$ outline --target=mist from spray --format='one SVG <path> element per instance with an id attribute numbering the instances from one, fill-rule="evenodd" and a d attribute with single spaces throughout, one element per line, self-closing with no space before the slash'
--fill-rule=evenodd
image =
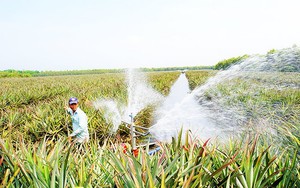
<path id="1" fill-rule="evenodd" d="M 170 94 L 164 100 L 164 101 L 161 106 L 160 105 L 156 111 L 155 117 L 158 118 L 163 117 L 168 111 L 172 109 L 181 102 L 184 97 L 190 93 L 189 84 L 188 86 L 188 81 L 184 73 L 182 73 L 173 85 L 170 90 Z"/>
<path id="2" fill-rule="evenodd" d="M 127 72 L 127 83 L 128 101 L 128 105 L 124 112 L 124 118 L 130 114 L 134 117 L 142 110 L 149 105 L 157 104 L 165 99 L 164 98 L 164 97 L 150 86 L 147 82 L 147 79 L 144 73 L 140 72 L 135 69 L 128 69 Z M 128 118 L 127 121 L 129 120 Z"/>
<path id="3" fill-rule="evenodd" d="M 154 105 L 162 101 L 163 101 L 164 97 L 152 88 L 147 82 L 145 74 L 135 69 L 127 69 L 126 72 L 126 79 L 128 99 L 127 104 L 121 104 L 117 101 L 112 99 L 99 99 L 93 102 L 93 106 L 97 109 L 102 110 L 105 119 L 108 124 L 112 124 L 113 126 L 111 130 L 112 132 L 116 132 L 119 126 L 122 122 L 131 123 L 131 118 L 130 116 L 134 117 L 139 112 L 149 105 Z"/>
<path id="4" fill-rule="evenodd" d="M 155 125 L 150 128 L 150 132 L 158 141 L 170 141 L 172 137 L 176 137 L 181 128 L 184 134 L 189 129 L 195 138 L 196 137 L 202 140 L 206 140 L 209 138 L 217 138 L 221 139 L 231 137 L 234 135 L 238 135 L 247 128 L 244 126 L 239 126 L 248 118 L 238 113 L 236 107 L 228 107 L 220 105 L 222 100 L 227 100 L 222 98 L 216 99 L 207 99 L 207 92 L 212 91 L 217 92 L 216 86 L 222 83 L 226 83 L 235 78 L 243 78 L 250 72 L 261 72 L 286 71 L 292 70 L 300 72 L 300 51 L 298 47 L 289 48 L 281 50 L 274 53 L 270 53 L 265 56 L 259 55 L 253 55 L 226 70 L 218 72 L 214 77 L 209 78 L 205 84 L 193 90 L 191 94 L 187 94 L 182 100 L 166 113 L 157 120 Z"/>
<path id="5" fill-rule="evenodd" d="M 156 124 L 150 128 L 150 132 L 157 140 L 162 141 L 170 142 L 172 137 L 176 137 L 181 128 L 184 133 L 190 129 L 194 135 L 201 136 L 202 138 L 207 134 L 211 135 L 214 134 L 218 134 L 217 132 L 218 130 L 212 122 L 210 122 L 204 107 L 198 104 L 196 99 L 193 94 L 189 92 L 188 81 L 185 74 L 181 74 L 181 75 L 171 88 L 170 94 L 165 101 L 162 106 L 157 109 L 155 113 L 157 114 Z M 177 98 L 177 94 L 179 94 Z"/>
<path id="6" fill-rule="evenodd" d="M 116 132 L 118 128 L 118 127 L 122 122 L 122 115 L 120 111 L 121 108 L 122 110 L 122 107 L 118 107 L 116 101 L 109 99 L 98 99 L 98 100 L 93 103 L 93 104 L 96 109 L 100 109 L 103 111 L 104 117 L 106 121 L 108 124 L 112 124 L 113 126 L 111 130 L 111 132 Z"/>

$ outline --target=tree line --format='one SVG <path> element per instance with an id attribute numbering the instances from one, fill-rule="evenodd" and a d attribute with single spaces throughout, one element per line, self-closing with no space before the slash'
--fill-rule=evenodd
<path id="1" fill-rule="evenodd" d="M 0 78 L 11 77 L 28 77 L 47 76 L 51 76 L 72 75 L 77 75 L 92 74 L 96 74 L 113 73 L 124 72 L 125 69 L 102 69 L 82 70 L 76 70 L 56 71 L 41 71 L 21 70 L 16 70 L 8 69 L 10 70 L 6 70 L 0 71 Z M 173 71 L 180 70 L 178 71 L 187 70 L 194 70 L 209 69 L 213 69 L 213 66 L 194 66 L 188 67 L 190 66 L 187 66 L 183 67 L 175 67 L 155 68 L 140 68 L 141 70 L 145 72 L 158 71 Z"/>

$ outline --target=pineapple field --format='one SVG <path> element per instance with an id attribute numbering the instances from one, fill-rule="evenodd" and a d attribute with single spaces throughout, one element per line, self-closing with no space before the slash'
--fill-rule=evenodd
<path id="1" fill-rule="evenodd" d="M 257 73 L 247 72 L 231 79 L 220 82 L 202 92 L 201 88 L 209 79 L 213 79 L 218 72 L 210 70 L 185 71 L 191 93 L 198 90 L 197 100 L 199 104 L 208 106 L 212 109 L 213 119 L 222 127 L 221 121 L 228 124 L 224 119 L 218 119 L 225 114 L 217 111 L 230 112 L 234 110 L 234 116 L 238 123 L 234 129 L 242 130 L 238 137 L 231 137 L 225 140 L 205 139 L 197 139 L 192 136 L 192 132 L 182 130 L 169 142 L 157 141 L 156 145 L 161 149 L 154 154 L 149 155 L 150 146 L 141 147 L 137 156 L 132 154 L 129 133 L 122 129 L 122 124 L 116 132 L 111 131 L 114 125 L 105 118 L 105 109 L 95 107 L 95 101 L 102 99 L 112 99 L 125 106 L 128 102 L 128 85 L 125 72 L 113 73 L 16 78 L 1 78 L 0 101 L 0 133 L 0 182 L 2 187 L 277 187 L 300 187 L 300 169 L 299 156 L 300 136 L 300 74 L 288 72 L 261 72 Z M 72 130 L 70 117 L 66 114 L 64 107 L 71 96 L 76 96 L 79 100 L 79 106 L 87 114 L 90 137 L 90 141 L 79 147 L 66 138 Z M 169 72 L 147 72 L 146 77 L 147 83 L 164 98 L 168 96 L 173 85 L 181 73 L 177 71 Z M 134 118 L 137 125 L 151 127 L 155 121 L 155 111 L 157 104 L 144 107 Z"/>

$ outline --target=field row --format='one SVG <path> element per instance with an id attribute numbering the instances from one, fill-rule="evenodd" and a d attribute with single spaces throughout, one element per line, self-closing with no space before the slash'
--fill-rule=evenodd
<path id="1" fill-rule="evenodd" d="M 80 75 L 74 76 L 59 76 L 45 77 L 23 78 L 10 78 L 0 79 L 1 86 L 0 95 L 0 119 L 0 128 L 3 138 L 10 137 L 17 138 L 20 133 L 28 140 L 35 141 L 41 140 L 45 136 L 54 137 L 65 136 L 70 128 L 70 119 L 66 114 L 63 107 L 67 105 L 68 97 L 75 96 L 80 100 L 80 106 L 87 114 L 89 118 L 89 128 L 91 135 L 97 135 L 98 138 L 105 137 L 108 133 L 111 125 L 107 124 L 101 111 L 94 109 L 89 103 L 98 99 L 113 99 L 126 105 L 128 96 L 127 95 L 126 75 L 122 73 L 112 73 L 110 74 Z M 180 73 L 178 72 L 155 72 L 147 74 L 147 80 L 151 86 L 165 96 L 169 93 L 171 85 L 176 81 Z"/>
<path id="2" fill-rule="evenodd" d="M 300 187 L 300 164 L 299 160 L 300 132 L 300 102 L 299 73 L 277 73 L 267 74 L 261 73 L 247 74 L 227 80 L 223 80 L 205 91 L 198 99 L 199 104 L 211 107 L 211 114 L 216 120 L 223 115 L 234 113 L 238 116 L 243 117 L 241 126 L 252 124 L 259 128 L 257 132 L 246 131 L 238 140 L 228 140 L 222 144 L 209 139 L 205 142 L 192 139 L 187 133 L 184 139 L 181 134 L 170 143 L 157 143 L 161 149 L 154 155 L 148 155 L 149 147 L 141 149 L 138 156 L 131 155 L 130 144 L 126 143 L 127 151 L 120 143 L 119 135 L 109 135 L 110 125 L 104 119 L 103 112 L 90 106 L 90 102 L 100 98 L 112 98 L 126 104 L 128 98 L 127 94 L 126 75 L 119 73 L 114 74 L 92 75 L 10 79 L 0 79 L 1 88 L 0 92 L 1 96 L 0 125 L 1 130 L 0 147 L 0 182 L 2 187 L 287 187 Z M 69 142 L 66 138 L 68 133 L 71 129 L 70 120 L 63 108 L 70 96 L 77 96 L 81 102 L 80 106 L 88 115 L 91 140 L 80 149 Z M 166 96 L 170 90 L 171 85 L 179 77 L 179 72 L 147 73 L 148 81 L 157 91 Z M 210 77 L 217 74 L 213 71 L 194 71 L 186 73 L 191 89 L 196 88 L 204 83 Z M 139 118 L 143 121 L 151 116 L 151 110 L 145 110 L 144 114 L 139 114 Z M 276 128 L 274 132 L 261 132 L 269 126 Z"/>

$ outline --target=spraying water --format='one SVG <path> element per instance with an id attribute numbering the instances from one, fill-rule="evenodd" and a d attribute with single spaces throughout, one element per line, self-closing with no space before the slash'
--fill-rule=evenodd
<path id="1" fill-rule="evenodd" d="M 180 103 L 184 97 L 190 93 L 189 84 L 188 86 L 188 81 L 184 73 L 182 73 L 177 80 L 173 85 L 171 88 L 170 93 L 163 103 L 156 111 L 156 117 L 158 118 L 162 117 L 170 110 Z"/>
<path id="2" fill-rule="evenodd" d="M 147 83 L 145 75 L 141 72 L 134 69 L 128 69 L 126 72 L 126 78 L 128 98 L 127 105 L 120 104 L 116 101 L 112 99 L 99 99 L 93 103 L 95 108 L 103 110 L 104 116 L 106 122 L 113 125 L 111 132 L 116 132 L 120 124 L 124 122 L 130 123 L 131 119 L 130 114 L 133 118 L 139 112 L 149 105 L 153 105 L 158 103 L 163 100 L 163 96 L 156 91 L 149 85 Z"/>
<path id="3" fill-rule="evenodd" d="M 127 72 L 127 80 L 128 90 L 127 88 L 128 96 L 128 105 L 124 112 L 124 118 L 130 114 L 134 117 L 143 109 L 149 105 L 156 104 L 160 102 L 164 99 L 162 95 L 156 91 L 149 85 L 147 84 L 147 80 L 145 74 L 134 69 L 128 69 Z M 127 122 L 130 122 L 129 119 L 127 119 Z"/>
<path id="4" fill-rule="evenodd" d="M 215 100 L 211 99 L 207 100 L 207 93 L 210 91 L 215 91 L 218 84 L 228 82 L 235 78 L 242 78 L 248 75 L 248 73 L 278 71 L 290 71 L 288 70 L 300 71 L 300 50 L 296 47 L 284 49 L 275 53 L 266 54 L 266 56 L 256 55 L 251 56 L 243 61 L 231 67 L 227 70 L 218 72 L 215 76 L 210 78 L 205 84 L 193 90 L 191 94 L 188 94 L 159 119 L 158 119 L 156 124 L 151 127 L 150 131 L 159 141 L 170 141 L 172 137 L 176 137 L 180 129 L 183 129 L 184 133 L 188 130 L 190 130 L 194 136 L 200 139 L 205 140 L 209 138 L 222 138 L 238 134 L 244 131 L 245 127 L 239 126 L 240 122 L 246 121 L 247 117 L 242 115 L 233 107 L 226 108 L 225 106 L 220 105 L 220 101 L 223 100 L 221 96 Z"/>
<path id="5" fill-rule="evenodd" d="M 188 84 L 187 79 L 183 73 L 181 76 L 171 89 L 170 95 L 163 104 L 156 112 L 158 118 L 157 123 L 150 128 L 150 132 L 157 140 L 164 141 L 170 141 L 172 137 L 176 137 L 180 129 L 182 128 L 184 132 L 191 130 L 194 135 L 203 136 L 209 133 L 209 135 L 215 134 L 217 130 L 214 124 L 210 122 L 204 107 L 199 105 L 193 93 L 185 92 L 189 90 L 183 88 L 188 88 Z M 181 97 L 176 98 L 174 92 L 181 93 Z M 177 87 L 181 85 L 183 89 Z"/>
<path id="6" fill-rule="evenodd" d="M 124 109 L 122 107 L 118 107 L 117 104 L 117 102 L 111 99 L 98 99 L 98 100 L 93 103 L 93 104 L 96 109 L 100 109 L 103 110 L 104 117 L 107 123 L 110 124 L 110 122 L 113 126 L 111 130 L 113 133 L 117 131 L 118 127 L 122 122 L 122 115 L 120 111 L 120 109 Z"/>

